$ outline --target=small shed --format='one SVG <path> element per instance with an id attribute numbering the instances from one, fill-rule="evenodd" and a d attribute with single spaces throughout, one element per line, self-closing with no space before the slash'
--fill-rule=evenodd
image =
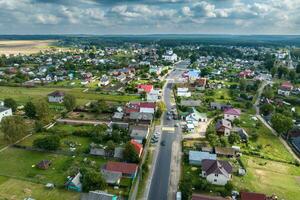
<path id="1" fill-rule="evenodd" d="M 36 167 L 40 169 L 46 170 L 47 169 L 51 166 L 52 162 L 49 160 L 43 160 L 37 164 Z"/>

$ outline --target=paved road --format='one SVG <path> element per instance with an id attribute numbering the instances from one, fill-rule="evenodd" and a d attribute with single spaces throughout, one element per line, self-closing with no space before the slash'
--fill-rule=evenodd
<path id="1" fill-rule="evenodd" d="M 176 128 L 175 131 L 163 131 L 161 137 L 161 141 L 165 141 L 165 145 L 161 145 L 158 153 L 154 171 L 152 179 L 149 193 L 148 198 L 150 200 L 167 200 L 168 196 L 170 180 L 170 173 L 171 161 L 173 146 L 177 147 L 176 143 L 179 144 L 180 142 L 180 130 Z M 165 103 L 168 110 L 169 110 L 175 105 L 172 105 L 172 89 L 174 82 L 174 80 L 178 80 L 181 76 L 182 72 L 181 70 L 185 69 L 189 63 L 188 61 L 182 61 L 175 66 L 175 70 L 170 73 L 166 80 L 166 84 L 163 90 L 163 99 Z M 163 112 L 162 123 L 162 127 L 174 127 L 176 120 L 167 120 L 167 114 Z M 172 187 L 175 187 L 177 190 L 177 183 L 172 183 Z M 173 196 L 173 194 L 169 194 L 169 196 Z M 177 151 L 181 148 L 176 148 Z M 176 142 L 174 146 L 174 141 Z M 180 163 L 177 164 L 180 165 Z"/>

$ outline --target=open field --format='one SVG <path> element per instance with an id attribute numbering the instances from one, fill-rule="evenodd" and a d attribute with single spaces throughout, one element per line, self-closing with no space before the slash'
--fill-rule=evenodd
<path id="1" fill-rule="evenodd" d="M 23 199 L 27 197 L 32 197 L 37 200 L 41 199 L 54 200 L 58 200 L 62 199 L 67 200 L 79 200 L 80 198 L 80 193 L 72 192 L 65 190 L 61 189 L 57 189 L 51 190 L 47 189 L 41 184 L 37 184 L 20 180 L 10 178 L 2 177 L 0 175 L 0 199 L 4 199 L 15 200 Z"/>
<path id="2" fill-rule="evenodd" d="M 139 98 L 136 96 L 130 96 L 122 95 L 124 96 L 116 95 L 110 95 L 102 94 L 91 92 L 83 92 L 83 89 L 79 88 L 67 89 L 69 88 L 57 88 L 37 87 L 33 88 L 17 87 L 12 87 L 0 86 L 0 94 L 1 92 L 0 100 L 2 100 L 6 98 L 11 98 L 15 99 L 18 103 L 25 103 L 30 100 L 42 98 L 46 98 L 48 94 L 56 90 L 59 90 L 68 93 L 73 94 L 77 99 L 77 103 L 82 105 L 88 102 L 97 100 L 112 101 L 126 102 L 129 101 L 136 100 Z"/>
<path id="3" fill-rule="evenodd" d="M 83 159 L 84 158 L 76 156 L 75 158 L 68 156 L 46 153 L 31 151 L 24 150 L 22 149 L 10 148 L 0 153 L 0 175 L 3 176 L 10 176 L 8 177 L 32 182 L 37 183 L 44 183 L 51 182 L 61 186 L 65 183 L 67 175 L 70 175 L 69 169 L 79 163 L 82 163 Z M 42 170 L 35 167 L 36 164 L 43 160 L 51 160 L 53 165 L 47 170 Z M 95 163 L 99 166 L 104 163 L 104 159 L 96 158 L 91 159 L 97 162 Z"/>
<path id="4" fill-rule="evenodd" d="M 249 141 L 248 146 L 245 145 L 241 148 L 247 151 L 245 152 L 252 151 L 259 152 L 260 155 L 265 157 L 266 158 L 274 159 L 280 161 L 289 162 L 293 162 L 294 160 L 292 156 L 286 149 L 284 146 L 276 136 L 272 134 L 270 130 L 265 126 L 263 124 L 259 123 L 260 124 L 257 128 L 256 123 L 257 122 L 252 119 L 251 120 L 251 115 L 243 114 L 241 116 L 241 125 L 247 132 L 250 136 L 254 133 L 258 133 L 258 137 L 257 141 Z"/>
<path id="5" fill-rule="evenodd" d="M 247 189 L 251 191 L 260 192 L 265 193 L 269 195 L 276 194 L 280 199 L 293 200 L 297 199 L 300 195 L 300 168 L 293 165 L 261 159 L 243 155 L 242 159 L 245 165 L 246 165 L 247 173 L 244 177 L 238 177 L 234 176 L 233 181 L 234 185 L 240 189 Z"/>
<path id="6" fill-rule="evenodd" d="M 52 48 L 54 48 L 54 46 L 51 46 L 57 41 L 53 40 L 0 40 L 0 55 L 5 54 L 5 55 L 14 54 L 14 55 L 19 54 L 23 54 L 25 55 L 37 53 L 44 50 L 49 50 Z"/>

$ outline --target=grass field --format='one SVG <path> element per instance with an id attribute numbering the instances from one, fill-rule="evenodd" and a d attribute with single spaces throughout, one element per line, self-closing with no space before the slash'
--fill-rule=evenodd
<path id="1" fill-rule="evenodd" d="M 241 117 L 241 125 L 247 132 L 251 137 L 251 134 L 256 133 L 259 135 L 257 141 L 253 141 L 249 140 L 248 147 L 242 145 L 243 149 L 251 150 L 255 150 L 259 146 L 261 146 L 261 149 L 259 149 L 260 154 L 271 159 L 273 159 L 288 162 L 292 162 L 295 160 L 294 159 L 277 137 L 271 133 L 271 132 L 267 127 L 260 123 L 259 127 L 255 126 L 256 122 L 252 118 L 251 120 L 251 115 L 243 114 Z"/>
<path id="2" fill-rule="evenodd" d="M 240 189 L 247 189 L 251 191 L 260 192 L 265 193 L 269 195 L 276 194 L 280 199 L 291 200 L 296 200 L 300 195 L 300 168 L 293 165 L 270 161 L 262 159 L 259 159 L 247 156 L 243 156 L 242 160 L 246 166 L 247 174 L 243 177 L 238 177 L 234 176 L 233 182 L 236 187 Z"/>
<path id="3" fill-rule="evenodd" d="M 66 182 L 66 178 L 69 174 L 68 170 L 77 163 L 82 163 L 83 159 L 82 157 L 73 157 L 54 154 L 45 153 L 30 151 L 19 149 L 14 148 L 10 148 L 0 153 L 0 175 L 4 176 L 8 176 L 12 178 L 15 178 L 32 182 L 40 183 L 44 183 L 51 182 L 57 185 L 62 185 Z M 51 160 L 53 165 L 47 170 L 43 170 L 37 169 L 34 165 L 43 160 Z M 105 161 L 99 158 L 93 159 L 99 166 L 105 162 Z"/>
<path id="4" fill-rule="evenodd" d="M 2 177 L 0 175 L 0 199 L 18 200 L 23 199 L 29 197 L 31 197 L 37 200 L 43 199 L 52 200 L 62 200 L 60 199 L 69 200 L 79 200 L 80 198 L 80 193 L 72 192 L 66 190 L 60 189 L 56 189 L 50 190 L 45 188 L 45 186 L 41 184 L 37 184 L 20 180 L 10 178 Z"/>
<path id="5" fill-rule="evenodd" d="M 56 41 L 54 40 L 0 40 L 0 55 L 4 54 L 6 55 L 15 54 L 13 55 L 22 54 L 27 55 L 31 54 L 38 53 L 43 50 L 49 50 L 52 48 L 61 49 L 63 48 L 58 48 L 53 46 Z"/>
<path id="6" fill-rule="evenodd" d="M 90 101 L 100 100 L 109 101 L 114 101 L 125 102 L 135 100 L 139 99 L 138 98 L 137 96 L 130 96 L 122 95 L 124 96 L 116 95 L 107 95 L 90 92 L 83 92 L 83 89 L 79 88 L 67 89 L 69 88 L 54 88 L 40 87 L 32 88 L 16 87 L 12 87 L 0 86 L 0 90 L 1 94 L 0 101 L 2 98 L 2 100 L 6 98 L 12 98 L 22 104 L 27 102 L 28 101 L 33 99 L 46 98 L 48 94 L 56 90 L 59 90 L 68 93 L 73 94 L 77 99 L 77 103 L 81 105 L 86 103 Z"/>

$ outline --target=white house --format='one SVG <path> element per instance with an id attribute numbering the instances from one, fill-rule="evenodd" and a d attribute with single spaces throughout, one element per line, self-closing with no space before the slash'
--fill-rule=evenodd
<path id="1" fill-rule="evenodd" d="M 240 109 L 231 108 L 224 111 L 224 119 L 232 121 L 234 121 L 234 119 L 239 118 L 239 117 L 241 114 L 241 113 Z"/>
<path id="2" fill-rule="evenodd" d="M 200 113 L 194 108 L 193 107 L 193 111 L 185 117 L 185 120 L 188 121 L 192 121 L 194 125 L 194 126 L 198 126 L 199 124 L 199 122 L 207 122 L 207 115 L 204 113 Z"/>
<path id="3" fill-rule="evenodd" d="M 166 53 L 161 57 L 166 61 L 174 62 L 177 61 L 178 57 L 177 58 L 177 54 L 173 53 L 173 50 L 167 50 Z"/>
<path id="4" fill-rule="evenodd" d="M 291 91 L 293 90 L 293 85 L 289 82 L 284 82 L 284 84 L 283 82 L 278 90 L 278 94 L 281 95 L 285 96 L 289 96 Z"/>
<path id="5" fill-rule="evenodd" d="M 182 97 L 191 97 L 191 91 L 190 93 L 188 88 L 177 88 L 177 96 Z"/>
<path id="6" fill-rule="evenodd" d="M 208 159 L 204 159 L 201 163 L 202 168 L 202 172 L 201 176 L 205 178 L 206 178 L 206 180 L 212 184 L 217 185 L 226 185 L 228 181 L 230 181 L 232 177 L 231 172 L 232 174 L 232 168 L 231 164 L 227 161 L 215 160 Z"/>
<path id="7" fill-rule="evenodd" d="M 62 103 L 65 95 L 63 92 L 59 91 L 55 91 L 49 94 L 48 95 L 48 102 L 53 103 Z"/>
<path id="8" fill-rule="evenodd" d="M 152 92 L 147 93 L 147 101 L 150 102 L 155 102 L 159 100 L 161 95 L 161 91 L 159 90 L 155 90 L 157 89 L 150 91 Z"/>
<path id="9" fill-rule="evenodd" d="M 162 67 L 161 66 L 151 65 L 149 69 L 149 73 L 151 74 L 152 73 L 156 73 L 154 74 L 160 75 L 160 74 L 162 71 Z"/>
<path id="10" fill-rule="evenodd" d="M 151 102 L 141 102 L 139 106 L 140 106 L 140 113 L 149 113 L 154 114 L 155 112 L 155 107 L 156 109 L 155 103 Z"/>
<path id="11" fill-rule="evenodd" d="M 101 86 L 107 86 L 110 82 L 108 76 L 104 75 L 105 76 L 102 76 L 99 83 L 98 84 L 99 88 Z"/>
<path id="12" fill-rule="evenodd" d="M 11 108 L 7 108 L 2 106 L 0 106 L 0 122 L 1 122 L 3 118 L 8 116 L 12 116 L 12 109 Z"/>

